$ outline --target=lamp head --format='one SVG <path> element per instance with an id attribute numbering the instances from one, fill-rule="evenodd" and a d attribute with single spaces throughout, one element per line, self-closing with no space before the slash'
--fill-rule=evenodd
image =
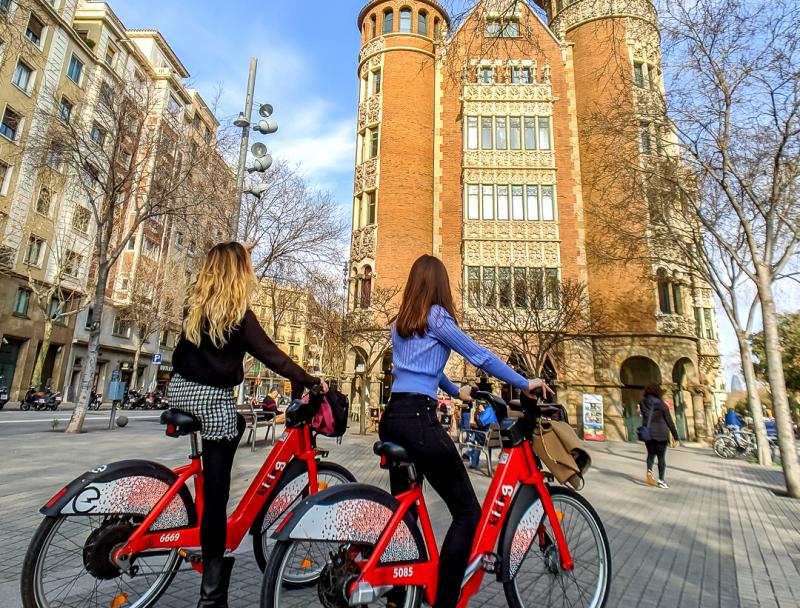
<path id="1" fill-rule="evenodd" d="M 240 112 L 238 118 L 233 122 L 234 126 L 241 128 L 245 128 L 250 126 L 250 122 L 244 114 L 243 112 Z"/>

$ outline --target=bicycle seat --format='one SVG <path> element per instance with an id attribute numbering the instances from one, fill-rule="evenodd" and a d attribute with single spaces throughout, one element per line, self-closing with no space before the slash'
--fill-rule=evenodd
<path id="1" fill-rule="evenodd" d="M 163 412 L 160 419 L 161 423 L 166 425 L 166 434 L 171 437 L 176 437 L 185 436 L 198 431 L 201 429 L 201 423 L 198 418 L 190 414 L 176 409 L 170 408 Z"/>
<path id="2" fill-rule="evenodd" d="M 384 469 L 407 467 L 412 464 L 405 448 L 395 443 L 379 441 L 374 444 L 373 450 L 375 454 L 381 457 L 381 462 L 380 467 Z"/>

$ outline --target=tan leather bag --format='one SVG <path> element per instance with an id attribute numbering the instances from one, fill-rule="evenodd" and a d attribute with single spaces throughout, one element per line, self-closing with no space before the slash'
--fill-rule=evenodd
<path id="1" fill-rule="evenodd" d="M 581 490 L 584 484 L 583 476 L 591 465 L 591 458 L 583 443 L 569 424 L 559 421 L 540 420 L 533 433 L 533 449 L 542 462 L 560 483 Z"/>

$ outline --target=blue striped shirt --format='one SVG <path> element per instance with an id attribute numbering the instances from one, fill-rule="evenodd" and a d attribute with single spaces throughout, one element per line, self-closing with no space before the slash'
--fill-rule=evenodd
<path id="1" fill-rule="evenodd" d="M 428 316 L 428 331 L 422 336 L 416 335 L 406 338 L 399 336 L 394 325 L 392 329 L 393 380 L 392 393 L 406 392 L 423 394 L 437 398 L 437 387 L 454 397 L 458 396 L 459 388 L 447 378 L 443 371 L 452 351 L 456 351 L 472 364 L 482 369 L 488 374 L 514 386 L 522 390 L 528 390 L 528 381 L 512 369 L 487 349 L 477 343 L 460 330 L 452 316 L 441 306 L 433 305 Z"/>

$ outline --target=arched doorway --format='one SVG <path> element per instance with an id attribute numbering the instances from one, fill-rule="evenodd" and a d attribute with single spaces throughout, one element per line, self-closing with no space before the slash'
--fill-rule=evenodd
<path id="1" fill-rule="evenodd" d="M 364 394 L 364 373 L 366 369 L 366 358 L 363 352 L 357 348 L 352 348 L 348 354 L 347 369 L 352 370 L 353 374 L 353 378 L 351 382 L 350 395 L 351 410 L 361 411 Z"/>
<path id="2" fill-rule="evenodd" d="M 694 373 L 694 366 L 690 359 L 682 358 L 675 363 L 672 374 L 672 380 L 676 387 L 673 394 L 673 400 L 675 420 L 680 440 L 688 440 L 689 436 L 688 430 L 687 411 L 687 407 L 688 401 L 691 397 L 689 391 L 689 379 Z"/>
<path id="3" fill-rule="evenodd" d="M 647 357 L 637 356 L 625 360 L 620 369 L 620 381 L 623 386 L 621 393 L 624 419 L 628 441 L 637 442 L 636 428 L 641 425 L 641 416 L 637 413 L 638 404 L 642 397 L 642 391 L 647 384 L 661 384 L 661 374 L 657 364 Z"/>
<path id="4" fill-rule="evenodd" d="M 391 393 L 391 389 L 393 381 L 392 368 L 392 352 L 390 348 L 384 354 L 382 360 L 381 402 L 380 403 L 384 404 L 388 403 Z"/>

